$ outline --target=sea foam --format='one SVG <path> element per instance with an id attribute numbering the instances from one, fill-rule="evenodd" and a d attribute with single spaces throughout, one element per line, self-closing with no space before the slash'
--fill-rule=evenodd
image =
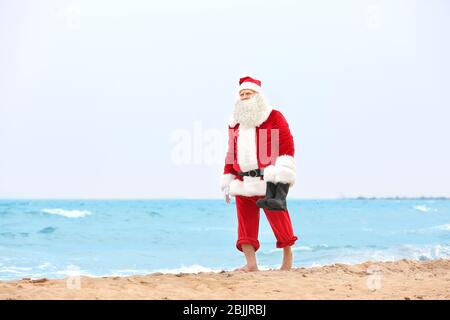
<path id="1" fill-rule="evenodd" d="M 56 208 L 58 209 L 42 209 L 41 211 L 45 213 L 56 215 L 58 215 L 70 218 L 79 218 L 87 216 L 93 214 L 89 211 L 83 210 L 67 210 Z"/>
<path id="2" fill-rule="evenodd" d="M 437 211 L 436 209 L 432 209 L 424 205 L 417 205 L 413 207 L 413 209 L 423 212 Z"/>

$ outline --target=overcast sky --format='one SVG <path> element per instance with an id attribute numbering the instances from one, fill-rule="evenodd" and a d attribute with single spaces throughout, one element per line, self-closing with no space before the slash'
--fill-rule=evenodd
<path id="1" fill-rule="evenodd" d="M 328 198 L 362 196 L 450 196 L 450 45 L 448 39 L 450 28 L 450 1 L 293 1 L 198 0 L 184 1 L 132 1 L 0 0 L 0 198 L 221 198 L 218 182 L 222 173 L 226 139 L 226 126 L 234 104 L 239 76 L 250 75 L 261 80 L 264 92 L 273 106 L 284 114 L 290 124 L 296 145 L 297 182 L 290 192 L 292 198 Z"/>

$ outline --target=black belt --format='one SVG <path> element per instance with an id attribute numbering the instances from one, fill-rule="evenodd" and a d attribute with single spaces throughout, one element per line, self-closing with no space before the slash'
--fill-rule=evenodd
<path id="1" fill-rule="evenodd" d="M 238 172 L 239 177 L 240 176 L 244 176 L 257 177 L 263 176 L 263 169 L 254 169 L 256 170 L 252 170 L 245 172 Z"/>

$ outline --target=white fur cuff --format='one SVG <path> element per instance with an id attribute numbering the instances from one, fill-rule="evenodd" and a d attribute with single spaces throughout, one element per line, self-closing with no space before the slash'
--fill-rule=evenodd
<path id="1" fill-rule="evenodd" d="M 275 166 L 281 166 L 286 167 L 294 171 L 295 171 L 296 167 L 295 164 L 295 160 L 292 156 L 286 155 L 280 155 L 282 156 L 278 156 L 275 163 Z"/>
<path id="2" fill-rule="evenodd" d="M 281 167 L 276 167 L 277 170 L 276 175 L 276 183 L 287 183 L 291 186 L 293 186 L 295 182 L 295 171 L 292 170 L 285 167 L 283 167 L 279 166 Z"/>
<path id="3" fill-rule="evenodd" d="M 293 157 L 288 155 L 282 155 L 277 158 L 275 164 L 269 166 L 264 169 L 264 179 L 266 182 L 279 183 L 288 183 L 292 187 L 295 183 L 295 161 Z"/>
<path id="4" fill-rule="evenodd" d="M 224 174 L 221 176 L 220 183 L 220 187 L 223 192 L 227 187 L 229 187 L 230 183 L 235 179 L 235 175 L 231 174 Z"/>
<path id="5" fill-rule="evenodd" d="M 264 172 L 263 179 L 267 182 L 271 182 L 275 183 L 276 179 L 276 169 L 274 165 L 270 165 L 265 168 L 264 167 Z"/>

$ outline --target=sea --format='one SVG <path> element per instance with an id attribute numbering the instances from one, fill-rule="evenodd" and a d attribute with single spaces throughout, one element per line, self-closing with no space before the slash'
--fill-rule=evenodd
<path id="1" fill-rule="evenodd" d="M 235 203 L 227 204 L 221 200 L 10 200 L 0 200 L 0 280 L 10 280 L 26 278 L 64 278 L 73 274 L 97 277 L 139 275 L 157 272 L 168 273 L 189 273 L 230 271 L 245 264 L 243 254 L 236 249 L 237 227 Z M 450 199 L 288 199 L 288 206 L 295 234 L 299 239 L 293 247 L 294 255 L 294 267 L 314 267 L 338 263 L 353 264 L 369 261 L 394 261 L 402 259 L 420 260 L 424 261 L 450 257 Z M 277 268 L 281 265 L 282 249 L 276 249 L 276 241 L 265 216 L 261 210 L 259 238 L 261 246 L 256 255 L 260 268 L 264 270 Z"/>

